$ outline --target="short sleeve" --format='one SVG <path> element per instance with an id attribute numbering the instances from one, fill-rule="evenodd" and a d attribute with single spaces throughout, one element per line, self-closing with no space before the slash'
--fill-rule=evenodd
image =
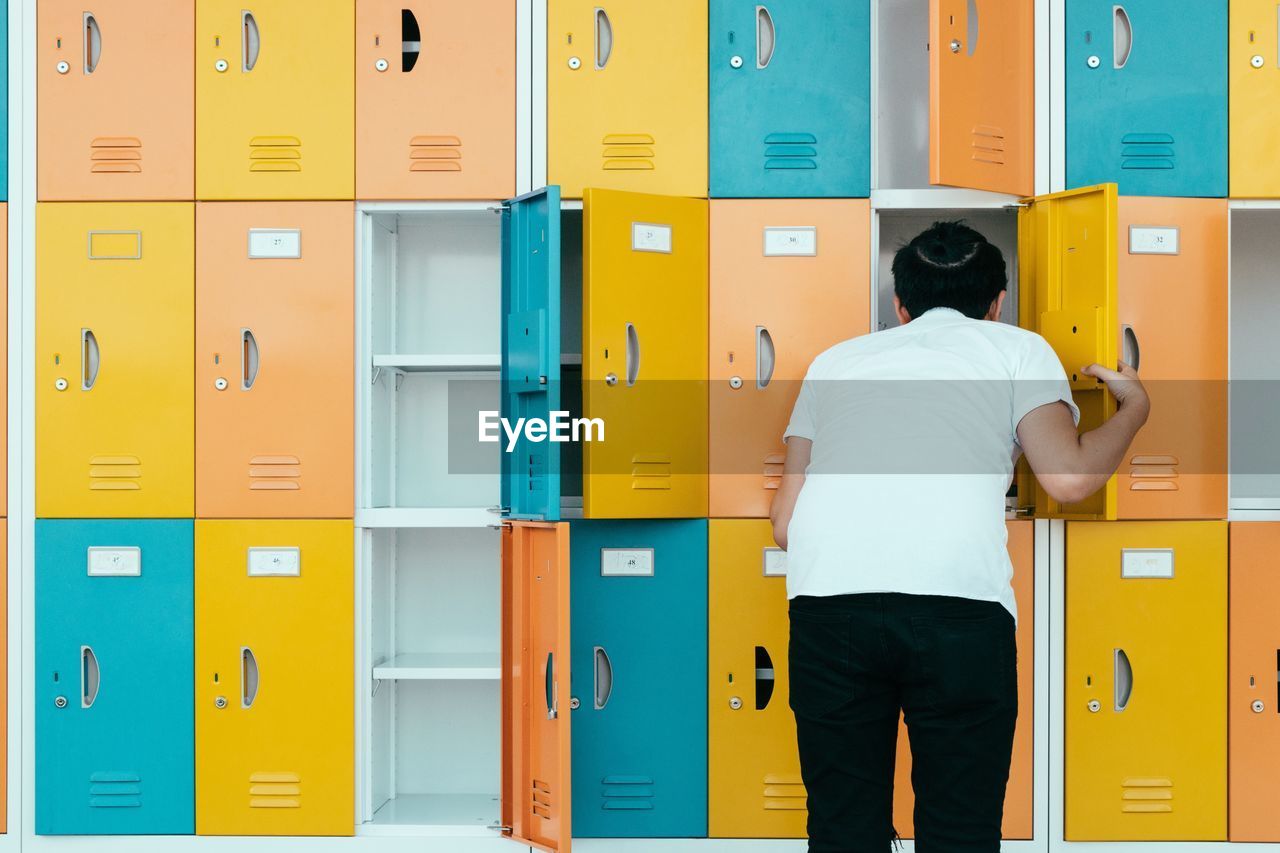
<path id="1" fill-rule="evenodd" d="M 815 390 L 813 372 L 812 367 L 803 381 L 794 406 L 791 417 L 783 436 L 784 441 L 793 436 L 813 440 L 816 433 Z"/>
<path id="2" fill-rule="evenodd" d="M 1015 437 L 1021 420 L 1034 409 L 1059 401 L 1066 403 L 1071 410 L 1074 422 L 1078 425 L 1080 421 L 1080 412 L 1072 397 L 1069 382 L 1060 360 L 1046 340 L 1038 335 L 1028 335 L 1028 344 L 1023 347 L 1013 371 L 1013 386 L 1012 427 Z"/>

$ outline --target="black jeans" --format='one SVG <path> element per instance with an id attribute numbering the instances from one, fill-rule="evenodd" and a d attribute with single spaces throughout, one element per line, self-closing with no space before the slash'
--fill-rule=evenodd
<path id="1" fill-rule="evenodd" d="M 920 853 L 1000 850 L 1003 805 L 1017 714 L 1015 623 L 1011 615 L 998 603 L 948 597 L 877 593 L 824 597 L 797 597 L 790 602 L 790 704 L 796 718 L 802 776 L 808 792 L 809 853 L 885 853 L 895 837 L 892 814 L 894 768 L 900 710 L 906 719 L 912 755 L 912 784 L 915 796 L 915 849 Z"/>

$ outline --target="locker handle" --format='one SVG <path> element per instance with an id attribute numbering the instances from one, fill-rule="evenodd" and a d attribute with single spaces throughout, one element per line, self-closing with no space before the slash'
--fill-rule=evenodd
<path id="1" fill-rule="evenodd" d="M 419 23 L 411 9 L 402 9 L 401 37 L 402 47 L 402 73 L 411 71 L 415 66 L 419 58 L 421 50 L 421 33 Z"/>
<path id="2" fill-rule="evenodd" d="M 1118 4 L 1113 7 L 1114 20 L 1113 39 L 1113 63 L 1115 69 L 1122 69 L 1127 65 L 1133 46 L 1133 34 L 1131 21 L 1124 7 Z"/>
<path id="3" fill-rule="evenodd" d="M 251 11 L 245 9 L 242 13 L 242 72 L 249 72 L 255 69 L 260 54 L 260 31 L 255 17 Z"/>
<path id="4" fill-rule="evenodd" d="M 1139 369 L 1140 355 L 1140 348 L 1136 334 L 1131 326 L 1126 324 L 1122 326 L 1122 360 L 1136 371 Z"/>
<path id="5" fill-rule="evenodd" d="M 97 67 L 100 59 L 102 44 L 100 28 L 95 15 L 90 12 L 84 12 L 83 17 L 84 24 L 83 43 L 84 74 L 93 74 Z"/>
<path id="6" fill-rule="evenodd" d="M 756 326 L 756 389 L 765 389 L 769 384 L 775 369 L 776 353 L 772 338 L 766 327 L 762 326 Z"/>
<path id="7" fill-rule="evenodd" d="M 611 697 L 613 686 L 613 672 L 611 660 L 603 646 L 594 646 L 594 710 L 603 710 Z"/>
<path id="8" fill-rule="evenodd" d="M 974 56 L 979 39 L 980 24 L 977 0 L 967 0 L 967 56 Z"/>
<path id="9" fill-rule="evenodd" d="M 91 647 L 84 644 L 81 648 L 81 709 L 87 709 L 92 707 L 100 690 L 100 670 L 96 656 Z"/>
<path id="10" fill-rule="evenodd" d="M 255 336 L 249 328 L 242 328 L 242 390 L 247 391 L 252 389 L 259 371 L 259 351 Z"/>
<path id="11" fill-rule="evenodd" d="M 241 707 L 247 709 L 251 707 L 256 699 L 260 684 L 258 663 L 253 652 L 249 647 L 241 647 L 241 654 L 242 697 Z"/>
<path id="12" fill-rule="evenodd" d="M 1119 712 L 1126 710 L 1130 700 L 1133 688 L 1133 670 L 1128 657 L 1124 650 L 1117 648 L 1114 652 L 1114 711 Z"/>
<path id="13" fill-rule="evenodd" d="M 595 7 L 595 70 L 603 70 L 607 64 L 611 55 L 613 46 L 613 34 L 611 22 L 606 11 L 600 7 Z"/>
<path id="14" fill-rule="evenodd" d="M 635 386 L 640 368 L 640 344 L 635 326 L 631 323 L 626 323 L 626 383 L 628 387 Z"/>
<path id="15" fill-rule="evenodd" d="M 93 389 L 100 370 L 100 351 L 95 335 L 91 329 L 85 328 L 82 331 L 82 390 L 88 391 Z"/>
<path id="16" fill-rule="evenodd" d="M 766 710 L 771 700 L 775 686 L 775 672 L 773 660 L 765 647 L 758 645 L 755 649 L 755 686 L 756 690 L 755 703 L 756 710 Z"/>
<path id="17" fill-rule="evenodd" d="M 548 652 L 546 662 L 545 685 L 545 696 L 547 711 L 547 719 L 554 720 L 558 717 L 558 693 L 554 677 L 554 652 Z"/>
<path id="18" fill-rule="evenodd" d="M 773 20 L 767 8 L 759 4 L 756 8 L 757 38 L 756 44 L 757 54 L 757 61 L 756 66 L 758 70 L 766 68 L 769 64 L 775 51 L 776 41 L 776 32 Z"/>

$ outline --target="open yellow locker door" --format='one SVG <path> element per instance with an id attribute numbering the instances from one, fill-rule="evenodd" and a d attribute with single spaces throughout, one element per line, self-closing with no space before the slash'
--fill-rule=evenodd
<path id="1" fill-rule="evenodd" d="M 1019 214 L 1019 325 L 1043 336 L 1057 353 L 1070 380 L 1073 397 L 1081 412 L 1080 432 L 1095 429 L 1115 413 L 1115 400 L 1101 382 L 1080 372 L 1082 367 L 1095 363 L 1114 368 L 1118 362 L 1117 247 L 1118 208 L 1116 184 L 1107 184 L 1025 199 Z M 1024 461 L 1019 470 L 1019 503 L 1025 507 L 1034 506 L 1036 516 L 1091 520 L 1115 520 L 1118 489 L 1114 475 L 1104 488 L 1080 503 L 1067 505 L 1053 500 L 1035 481 Z"/>

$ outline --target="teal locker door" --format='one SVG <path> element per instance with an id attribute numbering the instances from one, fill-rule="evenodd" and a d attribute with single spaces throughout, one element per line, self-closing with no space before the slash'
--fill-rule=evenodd
<path id="1" fill-rule="evenodd" d="M 714 198 L 751 197 L 867 197 L 870 187 L 870 0 L 711 0 L 709 33 L 710 195 Z"/>
<path id="2" fill-rule="evenodd" d="M 36 520 L 36 755 L 36 833 L 41 834 L 190 834 L 194 832 L 193 522 L 189 520 Z"/>
<path id="3" fill-rule="evenodd" d="M 1206 0 L 1172 5 L 1165 0 L 1068 0 L 1066 7 L 1066 164 L 1068 189 L 1116 181 L 1122 195 L 1225 197 L 1228 192 L 1228 0 Z"/>
<path id="4" fill-rule="evenodd" d="M 502 213 L 502 302 L 501 415 L 514 426 L 520 418 L 550 420 L 553 412 L 561 409 L 560 338 L 560 189 L 555 185 L 505 202 Z M 533 442 L 522 432 L 513 449 L 508 453 L 506 434 L 501 435 L 501 504 L 513 518 L 555 521 L 560 519 L 560 444 L 547 440 Z"/>
<path id="5" fill-rule="evenodd" d="M 707 830 L 707 520 L 576 521 L 571 524 L 572 713 L 573 817 L 576 837 L 705 837 Z"/>

